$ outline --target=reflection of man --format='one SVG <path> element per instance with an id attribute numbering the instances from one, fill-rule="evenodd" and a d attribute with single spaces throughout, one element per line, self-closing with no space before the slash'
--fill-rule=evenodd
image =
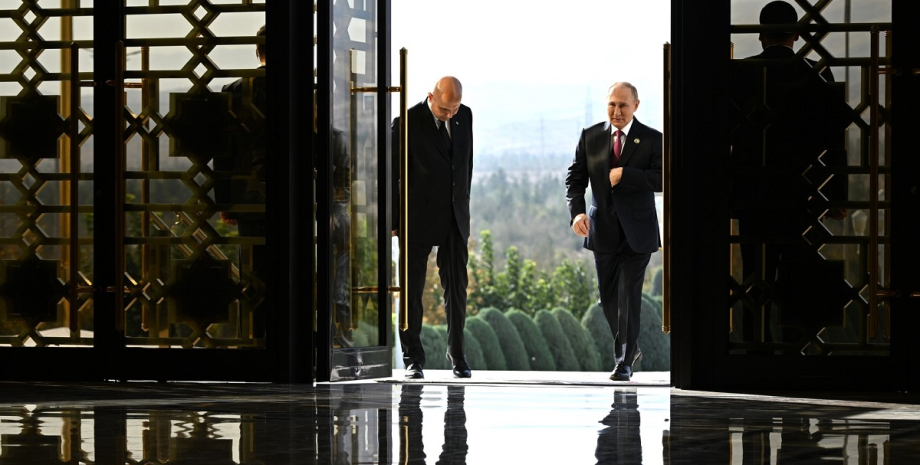
<path id="1" fill-rule="evenodd" d="M 265 204 L 265 171 L 264 166 L 266 155 L 264 114 L 266 98 L 265 76 L 259 76 L 251 79 L 251 89 L 241 78 L 223 87 L 222 91 L 232 93 L 233 111 L 246 127 L 231 134 L 230 153 L 225 157 L 214 158 L 215 171 L 232 174 L 233 179 L 220 179 L 215 185 L 215 199 L 216 203 L 239 204 Z M 222 220 L 229 225 L 238 226 L 240 237 L 265 237 L 265 213 L 234 213 L 221 211 L 220 215 Z M 264 245 L 254 245 L 252 253 L 253 274 L 264 280 L 264 267 L 267 258 Z M 260 63 L 259 69 L 264 69 L 266 65 L 265 44 L 257 44 L 256 55 Z M 265 25 L 256 33 L 260 37 L 265 37 Z"/>
<path id="2" fill-rule="evenodd" d="M 444 77 L 439 80 L 427 99 L 408 110 L 408 223 L 408 252 L 408 270 L 408 329 L 399 333 L 404 360 L 407 367 L 406 378 L 422 378 L 426 356 L 420 338 L 423 314 L 422 295 L 426 279 L 428 257 L 433 247 L 438 246 L 437 263 L 444 296 L 448 333 L 448 357 L 453 367 L 454 376 L 464 378 L 471 377 L 471 370 L 465 358 L 463 340 L 467 295 L 468 240 L 470 229 L 469 204 L 473 162 L 472 112 L 469 108 L 461 104 L 462 85 L 455 77 Z M 393 154 L 399 154 L 398 118 L 393 124 Z M 398 163 L 393 163 L 394 179 L 398 179 Z M 399 225 L 398 209 L 393 216 L 393 225 Z M 393 197 L 394 201 L 399 198 L 397 192 Z"/>
<path id="3" fill-rule="evenodd" d="M 600 300 L 606 318 L 615 339 L 615 357 L 617 365 L 610 379 L 627 382 L 632 376 L 632 366 L 642 358 L 638 343 L 641 306 L 641 292 L 650 255 L 661 247 L 654 194 L 662 190 L 662 134 L 632 117 L 639 104 L 637 89 L 631 83 L 619 82 L 609 87 L 607 109 L 609 122 L 600 123 L 583 130 L 576 149 L 575 157 L 566 177 L 567 198 L 572 228 L 576 234 L 585 238 L 584 247 L 594 252 Z M 587 210 L 584 195 L 589 183 L 592 190 L 592 204 Z"/>
<path id="4" fill-rule="evenodd" d="M 424 451 L 423 432 L 423 412 L 420 405 L 424 389 L 422 385 L 404 384 L 401 388 L 398 410 L 402 431 L 400 437 L 407 442 L 400 447 L 399 463 L 424 463 L 426 456 Z M 447 406 L 444 418 L 444 441 L 436 465 L 465 464 L 468 451 L 465 406 L 465 386 L 447 386 Z"/>
<path id="5" fill-rule="evenodd" d="M 625 391 L 616 390 L 614 394 L 614 400 L 609 413 L 600 423 L 606 427 L 599 432 L 595 454 L 598 465 L 631 464 L 642 464 L 642 454 L 640 430 L 640 413 L 638 409 L 636 390 Z"/>
<path id="6" fill-rule="evenodd" d="M 425 386 L 417 384 L 403 384 L 401 388 L 398 409 L 399 420 L 401 429 L 400 434 L 401 440 L 406 442 L 400 446 L 399 463 L 424 463 L 425 458 L 423 438 L 423 414 L 420 403 Z"/>
<path id="7" fill-rule="evenodd" d="M 731 87 L 733 118 L 738 124 L 732 135 L 733 191 L 733 216 L 738 219 L 740 235 L 757 237 L 757 243 L 741 244 L 744 283 L 752 284 L 752 280 L 762 280 L 776 291 L 769 297 L 785 310 L 783 324 L 789 325 L 810 313 L 823 319 L 842 309 L 833 310 L 839 304 L 821 294 L 832 289 L 834 278 L 841 280 L 842 267 L 826 261 L 816 253 L 817 244 L 808 245 L 806 238 L 823 228 L 818 221 L 823 217 L 843 219 L 848 210 L 827 208 L 827 200 L 846 200 L 846 177 L 828 175 L 825 166 L 845 165 L 844 136 L 846 108 L 841 89 L 832 87 L 833 75 L 828 68 L 818 72 L 815 62 L 798 58 L 792 47 L 799 35 L 788 32 L 766 32 L 759 35 L 764 52 L 751 58 L 760 63 L 743 60 L 732 63 Z M 797 23 L 797 13 L 791 4 L 774 0 L 761 10 L 760 22 L 765 25 Z M 744 323 L 745 341 L 756 341 L 754 324 Z M 785 336 L 774 335 L 773 340 L 790 340 L 804 335 L 791 335 L 787 329 Z M 766 310 L 763 320 L 766 324 L 777 323 Z M 746 321 L 761 319 L 758 315 L 747 315 Z M 767 341 L 771 340 L 770 331 L 762 331 Z"/>
<path id="8" fill-rule="evenodd" d="M 340 347 L 351 347 L 353 323 L 351 319 L 350 264 L 350 211 L 351 169 L 349 148 L 347 139 L 344 133 L 340 130 L 333 128 L 333 183 L 334 193 L 332 213 L 332 238 L 334 247 L 335 273 L 333 284 L 333 296 L 335 307 L 335 325 L 334 344 Z"/>

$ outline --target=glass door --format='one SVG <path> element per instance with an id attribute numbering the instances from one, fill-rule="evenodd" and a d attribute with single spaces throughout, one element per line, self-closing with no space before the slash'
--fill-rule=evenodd
<path id="1" fill-rule="evenodd" d="M 392 363 L 393 320 L 392 301 L 395 290 L 392 286 L 389 174 L 390 109 L 389 2 L 385 1 L 347 2 L 330 0 L 317 4 L 317 138 L 315 164 L 317 175 L 317 303 L 316 328 L 318 341 L 317 380 L 341 380 L 390 376 Z"/>

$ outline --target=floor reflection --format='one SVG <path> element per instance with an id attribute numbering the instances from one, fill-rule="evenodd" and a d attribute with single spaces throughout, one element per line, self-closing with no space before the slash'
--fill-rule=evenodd
<path id="1" fill-rule="evenodd" d="M 618 464 L 627 463 L 642 464 L 642 453 L 640 433 L 640 417 L 636 391 L 615 391 L 613 395 L 614 399 L 610 412 L 600 423 L 605 426 L 599 433 L 595 455 L 598 464 Z"/>
<path id="2" fill-rule="evenodd" d="M 625 464 L 810 464 L 828 462 L 859 465 L 920 463 L 920 408 L 911 400 L 894 396 L 865 403 L 854 399 L 816 400 L 814 396 L 790 397 L 688 392 L 659 387 L 510 386 L 353 383 L 311 387 L 233 384 L 118 384 L 84 385 L 0 383 L 0 465 L 19 464 L 419 464 L 569 463 Z"/>
<path id="3" fill-rule="evenodd" d="M 399 463 L 425 463 L 426 456 L 423 435 L 423 413 L 421 404 L 424 386 L 408 384 L 401 386 L 398 409 L 400 433 L 399 440 L 406 446 L 399 449 Z M 443 440 L 436 464 L 451 465 L 466 463 L 468 447 L 466 423 L 466 413 L 464 405 L 465 386 L 448 386 L 446 409 L 443 418 Z"/>

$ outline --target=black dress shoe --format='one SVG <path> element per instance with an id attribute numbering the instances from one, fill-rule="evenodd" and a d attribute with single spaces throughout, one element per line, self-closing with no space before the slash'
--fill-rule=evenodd
<path id="1" fill-rule="evenodd" d="M 406 370 L 405 375 L 406 378 L 415 379 L 423 379 L 424 377 L 422 364 L 416 362 L 412 362 L 414 363 L 409 364 Z"/>
<path id="2" fill-rule="evenodd" d="M 447 353 L 447 358 L 452 366 L 452 372 L 455 378 L 471 378 L 471 369 L 469 365 L 464 358 L 460 358 L 456 360 Z"/>
<path id="3" fill-rule="evenodd" d="M 622 364 L 618 364 L 613 372 L 610 377 L 611 380 L 618 381 L 629 381 L 633 373 L 631 366 L 626 365 Z"/>

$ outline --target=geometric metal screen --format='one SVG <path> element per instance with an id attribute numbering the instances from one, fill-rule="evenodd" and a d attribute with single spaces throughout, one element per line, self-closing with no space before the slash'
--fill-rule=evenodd
<path id="1" fill-rule="evenodd" d="M 256 58 L 257 31 L 265 22 L 265 3 L 248 0 L 214 2 L 190 1 L 125 0 L 126 36 L 119 62 L 111 64 L 124 79 L 94 85 L 124 86 L 124 108 L 117 108 L 124 129 L 118 137 L 99 139 L 93 130 L 93 112 L 116 110 L 93 108 L 93 4 L 80 0 L 42 1 L 6 1 L 0 2 L 0 346 L 93 346 L 93 247 L 115 247 L 124 281 L 124 311 L 115 321 L 129 346 L 203 348 L 264 347 L 265 308 L 264 197 L 264 136 L 265 71 Z M 93 199 L 94 147 L 113 147 L 120 147 L 120 199 Z M 93 204 L 114 201 L 123 227 L 119 244 L 93 243 Z M 220 200 L 214 196 L 219 184 L 243 192 Z M 233 92 L 223 92 L 223 86 L 241 80 Z M 232 225 L 221 220 L 221 213 L 240 220 Z M 253 153 L 262 153 L 261 162 L 252 162 Z"/>
<path id="2" fill-rule="evenodd" d="M 264 347 L 265 317 L 265 191 L 264 172 L 252 154 L 264 155 L 264 71 L 256 57 L 256 44 L 265 40 L 255 35 L 265 21 L 265 2 L 242 1 L 217 3 L 195 0 L 169 3 L 151 0 L 126 2 L 124 142 L 125 171 L 124 238 L 125 270 L 125 334 L 127 346 L 202 348 Z M 222 88 L 240 79 L 234 93 Z M 234 219 L 232 224 L 222 221 L 221 214 Z"/>
<path id="3" fill-rule="evenodd" d="M 771 29 L 757 26 L 760 9 L 766 2 L 733 1 L 731 109 L 732 119 L 730 309 L 726 323 L 732 354 L 861 355 L 888 355 L 891 320 L 885 299 L 876 292 L 889 281 L 890 165 L 888 110 L 890 87 L 885 75 L 890 57 L 891 4 L 851 5 L 849 0 L 794 2 L 799 17 L 794 58 L 762 58 L 758 34 L 790 30 L 779 25 Z M 871 50 L 875 35 L 879 45 Z"/>
<path id="4" fill-rule="evenodd" d="M 82 84 L 92 80 L 92 10 L 75 8 L 76 0 L 56 2 L 0 2 L 0 346 L 91 346 L 93 321 L 92 278 L 92 164 L 85 161 L 93 146 L 92 89 Z"/>

